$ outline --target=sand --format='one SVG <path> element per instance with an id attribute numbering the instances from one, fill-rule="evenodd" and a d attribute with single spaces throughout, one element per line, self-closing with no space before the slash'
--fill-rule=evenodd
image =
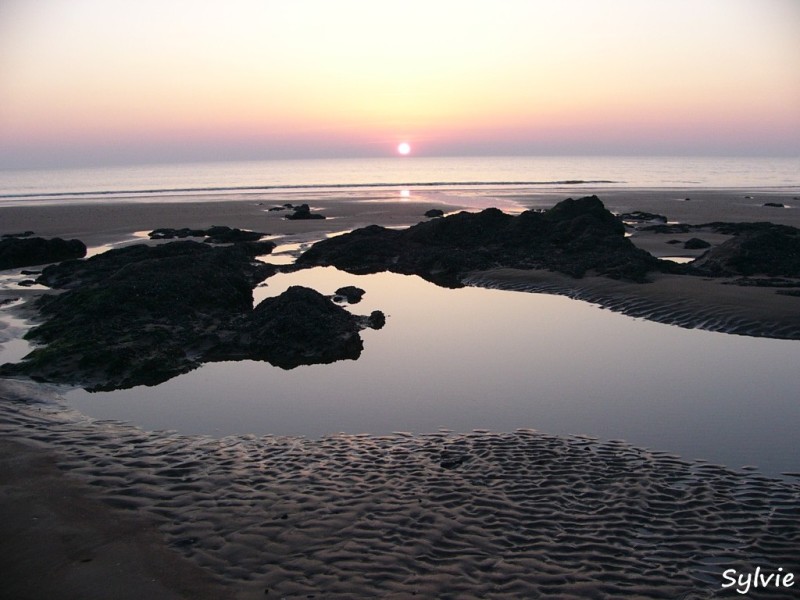
<path id="1" fill-rule="evenodd" d="M 319 440 L 279 436 L 213 438 L 144 431 L 122 423 L 92 420 L 68 408 L 55 390 L 31 382 L 0 380 L 0 502 L 2 506 L 0 598 L 704 598 L 739 595 L 720 588 L 724 569 L 800 572 L 800 486 L 796 478 L 777 480 L 630 446 L 624 442 L 553 436 L 533 431 L 330 436 Z M 401 227 L 418 221 L 431 204 L 364 197 L 314 198 L 309 203 L 332 219 L 291 223 L 265 210 L 279 201 L 254 198 L 221 202 L 185 198 L 173 203 L 137 202 L 118 207 L 104 203 L 0 207 L 4 232 L 31 230 L 46 236 L 77 237 L 93 245 L 131 242 L 134 232 L 161 227 L 238 226 L 303 241 L 373 223 Z M 704 327 L 726 331 L 760 322 L 769 334 L 785 328 L 800 298 L 781 297 L 766 306 L 748 290 L 706 282 L 690 289 L 664 275 L 638 293 L 627 284 L 586 277 L 579 285 L 552 274 L 505 271 L 473 275 L 475 283 L 573 294 L 631 314 L 698 327 L 680 320 L 701 313 Z M 600 196 L 613 211 L 644 210 L 689 223 L 766 220 L 799 226 L 800 207 L 774 209 L 761 206 L 766 200 L 792 204 L 796 191 L 768 197 L 755 191 L 608 191 Z M 548 207 L 564 197 L 585 195 L 565 190 L 550 194 L 514 192 L 521 207 Z M 767 598 L 793 597 L 796 587 L 764 593 Z M 640 236 L 634 242 L 658 248 L 663 238 Z M 459 194 L 453 193 L 443 208 L 457 209 Z M 36 290 L 9 290 L 6 295 L 37 294 Z M 762 307 L 774 324 L 754 313 Z M 749 598 L 762 597 L 763 590 L 750 591 Z"/>
<path id="2" fill-rule="evenodd" d="M 242 436 L 219 439 L 146 432 L 120 423 L 92 421 L 52 402 L 46 407 L 29 402 L 37 390 L 6 381 L 0 389 L 0 432 L 28 462 L 53 460 L 66 476 L 59 478 L 50 466 L 21 487 L 66 493 L 55 502 L 32 495 L 37 503 L 16 512 L 45 519 L 45 526 L 29 526 L 21 532 L 6 524 L 11 536 L 26 535 L 21 547 L 47 545 L 46 553 L 24 561 L 11 582 L 23 597 L 52 597 L 40 592 L 62 581 L 87 590 L 100 584 L 93 574 L 117 574 L 121 593 L 95 596 L 124 598 L 140 577 L 150 584 L 154 594 L 140 597 L 168 598 L 192 567 L 200 568 L 236 598 L 604 598 L 706 598 L 720 585 L 724 568 L 800 570 L 797 551 L 800 535 L 800 486 L 632 447 L 623 442 L 551 436 L 534 431 L 369 435 L 338 435 L 320 439 Z M 6 488 L 5 502 L 16 508 L 26 493 Z M 157 564 L 141 552 L 142 544 L 159 552 Z M 88 494 L 87 504 L 72 509 L 74 494 Z M 181 570 L 163 567 L 162 556 L 172 564 L 182 554 Z M 203 596 L 177 588 L 188 597 L 214 597 L 210 582 Z M 109 526 L 108 512 L 124 515 Z M 107 505 L 87 517 L 85 511 L 99 504 Z M 48 544 L 48 539 L 67 540 L 63 545 Z M 157 528 L 164 542 L 149 536 Z"/>

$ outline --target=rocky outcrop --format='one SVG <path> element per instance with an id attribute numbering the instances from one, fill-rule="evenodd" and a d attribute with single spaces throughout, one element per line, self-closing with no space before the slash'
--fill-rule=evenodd
<path id="1" fill-rule="evenodd" d="M 444 211 L 440 209 L 430 209 L 424 213 L 424 216 L 428 218 L 436 218 L 444 216 Z"/>
<path id="2" fill-rule="evenodd" d="M 288 369 L 304 364 L 323 364 L 345 359 L 357 359 L 363 349 L 363 343 L 358 333 L 363 328 L 361 320 L 317 292 L 305 287 L 293 286 L 277 297 L 264 299 L 246 320 L 246 326 L 233 345 L 222 356 L 229 357 L 245 350 L 247 358 L 267 361 L 276 366 Z"/>
<path id="3" fill-rule="evenodd" d="M 225 226 L 213 226 L 207 229 L 198 229 L 182 228 L 178 229 L 168 228 L 161 228 L 151 231 L 149 234 L 150 239 L 157 240 L 181 239 L 189 237 L 205 237 L 204 242 L 212 244 L 226 244 L 258 241 L 267 234 L 262 232 L 243 230 L 236 228 L 232 228 Z"/>
<path id="4" fill-rule="evenodd" d="M 0 270 L 18 268 L 27 266 L 47 264 L 85 256 L 87 250 L 85 244 L 78 240 L 64 240 L 60 238 L 47 239 L 39 237 L 30 237 L 26 231 L 21 238 L 19 235 L 5 236 L 0 240 Z"/>
<path id="5" fill-rule="evenodd" d="M 731 239 L 710 250 L 689 264 L 690 273 L 705 276 L 758 276 L 800 278 L 800 229 L 788 226 L 760 223 L 747 228 Z"/>
<path id="6" fill-rule="evenodd" d="M 276 271 L 276 267 L 253 261 L 247 250 L 239 245 L 217 248 L 190 240 L 154 246 L 134 246 L 110 251 L 83 261 L 71 261 L 45 269 L 37 281 L 64 291 L 41 297 L 36 304 L 44 322 L 31 330 L 26 337 L 42 345 L 17 364 L 0 366 L 1 375 L 26 375 L 39 380 L 75 384 L 98 390 L 157 384 L 212 360 L 254 359 L 267 361 L 283 368 L 357 357 L 362 348 L 358 331 L 368 325 L 368 318 L 352 315 L 312 289 L 294 288 L 253 308 L 252 288 Z"/>
<path id="7" fill-rule="evenodd" d="M 648 271 L 671 268 L 635 246 L 626 238 L 624 224 L 606 209 L 596 195 L 575 200 L 569 198 L 544 212 L 528 211 L 514 217 L 493 208 L 477 213 L 463 212 L 421 223 L 404 230 L 392 230 L 374 225 L 319 242 L 298 258 L 296 266 L 301 268 L 319 265 L 332 265 L 349 272 L 360 274 L 387 270 L 407 274 L 416 274 L 437 284 L 449 287 L 461 287 L 461 280 L 468 272 L 500 267 L 555 270 L 580 278 L 590 271 L 611 277 L 644 282 Z"/>
<path id="8" fill-rule="evenodd" d="M 293 206 L 293 213 L 286 215 L 285 219 L 292 220 L 326 219 L 326 217 L 319 213 L 312 213 L 308 204 L 303 204 L 298 206 Z"/>

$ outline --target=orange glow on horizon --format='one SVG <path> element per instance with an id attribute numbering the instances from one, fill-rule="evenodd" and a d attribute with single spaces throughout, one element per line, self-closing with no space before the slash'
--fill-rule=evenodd
<path id="1" fill-rule="evenodd" d="M 433 3 L 411 0 L 403 4 L 345 2 L 344 6 L 313 0 L 276 11 L 258 0 L 241 0 L 240 11 L 221 11 L 209 2 L 184 10 L 181 3 L 167 1 L 154 19 L 149 2 L 127 3 L 120 0 L 71 0 L 43 9 L 36 3 L 13 3 L 0 20 L 0 167 L 20 145 L 42 148 L 173 144 L 176 148 L 221 143 L 271 155 L 332 153 L 381 156 L 391 144 L 425 142 L 425 154 L 469 152 L 547 152 L 557 147 L 622 152 L 644 148 L 666 152 L 714 149 L 740 152 L 754 146 L 800 154 L 800 37 L 800 4 L 794 0 L 674 0 L 619 0 L 612 20 L 604 2 L 577 0 L 494 3 L 480 1 L 468 12 L 449 0 Z"/>

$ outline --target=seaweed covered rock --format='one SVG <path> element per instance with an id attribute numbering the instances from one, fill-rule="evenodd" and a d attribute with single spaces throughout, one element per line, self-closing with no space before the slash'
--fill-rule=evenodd
<path id="1" fill-rule="evenodd" d="M 25 336 L 41 344 L 20 363 L 0 366 L 1 375 L 26 375 L 39 380 L 76 384 L 98 390 L 157 384 L 210 360 L 259 359 L 287 368 L 303 364 L 357 358 L 362 348 L 358 331 L 367 325 L 367 317 L 354 316 L 313 290 L 293 290 L 253 308 L 252 288 L 275 272 L 275 267 L 254 261 L 246 249 L 238 245 L 219 248 L 185 240 L 157 246 L 133 246 L 116 250 L 82 261 L 73 261 L 45 269 L 38 281 L 65 291 L 41 297 L 36 303 L 43 321 Z"/>
<path id="2" fill-rule="evenodd" d="M 47 239 L 39 237 L 29 237 L 26 231 L 21 238 L 19 235 L 5 236 L 0 240 L 0 270 L 52 263 L 70 259 L 80 258 L 85 256 L 87 248 L 84 243 L 79 240 L 64 240 L 60 238 Z"/>
<path id="3" fill-rule="evenodd" d="M 363 348 L 363 343 L 358 333 L 363 328 L 361 320 L 312 289 L 293 285 L 279 296 L 265 299 L 257 306 L 248 319 L 246 331 L 247 340 L 238 344 L 246 348 L 251 358 L 267 361 L 276 366 L 289 369 L 302 364 L 308 364 L 310 359 L 315 363 L 329 363 L 344 359 L 358 359 Z"/>
<path id="4" fill-rule="evenodd" d="M 765 223 L 759 223 L 743 230 L 731 239 L 710 250 L 702 256 L 689 264 L 690 273 L 707 276 L 741 276 L 762 275 L 772 277 L 800 278 L 800 229 L 788 226 Z"/>
<path id="5" fill-rule="evenodd" d="M 648 271 L 669 268 L 646 252 L 635 247 L 625 236 L 625 225 L 606 209 L 596 195 L 575 200 L 569 198 L 545 212 L 527 211 L 513 217 L 493 207 L 477 213 L 464 212 L 420 223 L 405 230 L 391 230 L 374 225 L 319 242 L 298 258 L 297 266 L 331 265 L 353 273 L 371 273 L 387 270 L 400 273 L 415 274 L 443 286 L 458 287 L 467 272 L 498 267 L 552 269 L 580 278 L 590 271 L 611 277 L 644 282 Z"/>

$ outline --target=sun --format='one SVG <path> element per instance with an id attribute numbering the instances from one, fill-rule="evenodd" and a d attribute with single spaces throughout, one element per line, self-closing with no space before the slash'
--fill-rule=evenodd
<path id="1" fill-rule="evenodd" d="M 411 152 L 411 148 L 410 144 L 406 142 L 401 142 L 397 147 L 397 151 L 399 154 L 404 156 L 407 155 Z"/>

